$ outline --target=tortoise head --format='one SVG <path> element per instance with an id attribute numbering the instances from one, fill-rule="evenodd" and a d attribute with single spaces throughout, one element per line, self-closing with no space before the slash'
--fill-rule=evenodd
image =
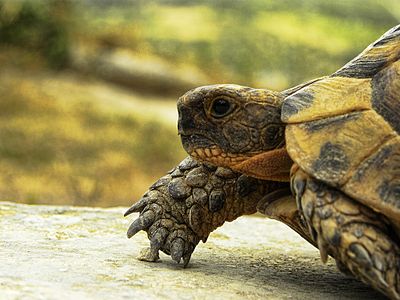
<path id="1" fill-rule="evenodd" d="M 261 89 L 257 89 L 229 84 L 223 84 L 200 87 L 192 90 L 183 95 L 178 101 L 178 110 L 179 114 L 178 129 L 185 150 L 196 159 L 219 166 L 228 167 L 232 169 L 258 178 L 274 180 L 282 180 L 271 174 L 271 170 L 265 169 L 265 164 L 276 160 L 277 153 L 285 153 L 284 125 L 281 121 L 280 114 L 283 97 L 279 93 Z M 281 173 L 281 166 L 272 163 L 273 172 Z M 285 182 L 288 176 L 288 170 L 285 170 Z"/>

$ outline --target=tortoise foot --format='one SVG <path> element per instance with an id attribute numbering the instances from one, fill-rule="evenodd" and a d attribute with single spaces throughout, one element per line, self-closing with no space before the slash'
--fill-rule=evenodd
<path id="1" fill-rule="evenodd" d="M 153 184 L 140 200 L 127 210 L 125 216 L 135 212 L 140 214 L 129 227 L 127 234 L 128 238 L 132 237 L 138 232 L 142 230 L 146 231 L 150 242 L 150 247 L 143 250 L 137 259 L 154 262 L 158 260 L 160 250 L 169 255 L 178 263 L 183 260 L 183 265 L 187 266 L 194 250 L 201 239 L 205 243 L 210 233 L 226 221 L 231 221 L 242 215 L 255 213 L 257 205 L 262 196 L 269 191 L 280 188 L 282 184 L 266 181 L 257 180 L 234 172 L 228 169 L 214 167 L 200 163 L 188 157 L 166 175 Z"/>
<path id="2" fill-rule="evenodd" d="M 370 209 L 351 199 L 341 192 L 305 174 L 302 170 L 298 169 L 292 176 L 292 182 L 301 181 L 304 188 L 295 190 L 294 192 L 301 190 L 302 194 L 294 194 L 299 198 L 300 204 L 299 209 L 310 231 L 311 235 L 317 244 L 321 254 L 322 261 L 326 262 L 329 255 L 336 259 L 341 270 L 348 272 L 393 299 L 400 299 L 400 250 L 395 241 L 390 238 L 390 227 L 382 220 L 382 216 Z"/>
<path id="3" fill-rule="evenodd" d="M 127 235 L 129 239 L 141 230 L 146 231 L 150 242 L 150 247 L 142 250 L 137 259 L 144 261 L 154 262 L 159 260 L 159 252 L 160 250 L 169 255 L 175 262 L 180 263 L 182 259 L 186 267 L 195 248 L 201 239 L 184 221 L 179 215 L 180 210 L 171 211 L 171 206 L 168 202 L 171 198 L 166 199 L 165 195 L 158 191 L 154 193 L 146 193 L 141 199 L 127 211 L 126 215 L 135 212 L 140 212 L 138 218 L 133 221 L 128 230 Z"/>
<path id="4" fill-rule="evenodd" d="M 171 256 L 172 259 L 178 263 L 182 262 L 185 268 L 188 264 L 195 248 L 203 236 L 191 228 L 188 219 L 191 210 L 186 205 L 187 200 L 191 194 L 184 180 L 174 180 L 174 177 L 169 174 L 155 182 L 137 203 L 128 209 L 124 216 L 126 216 L 132 213 L 139 213 L 139 215 L 131 224 L 127 232 L 128 239 L 142 230 L 146 231 L 150 242 L 150 247 L 142 249 L 142 250 L 137 258 L 142 261 L 155 262 L 159 260 L 159 250 Z M 180 169 L 176 168 L 173 172 L 177 173 Z M 192 166 L 199 166 L 194 161 Z"/>

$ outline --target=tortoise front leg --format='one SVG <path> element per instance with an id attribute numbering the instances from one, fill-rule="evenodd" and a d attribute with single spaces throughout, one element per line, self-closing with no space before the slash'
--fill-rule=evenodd
<path id="1" fill-rule="evenodd" d="M 295 166 L 292 170 L 292 187 L 300 211 L 309 229 L 311 235 L 320 250 L 322 262 L 326 262 L 328 254 L 335 258 L 341 266 L 345 266 L 355 277 L 372 286 L 392 299 L 400 299 L 400 275 L 399 270 L 400 254 L 398 245 L 390 236 L 390 229 L 382 216 L 345 195 L 341 192 L 311 177 Z"/>
<path id="2" fill-rule="evenodd" d="M 192 253 L 201 239 L 204 243 L 210 233 L 225 222 L 234 220 L 240 216 L 255 213 L 258 202 L 266 193 L 280 188 L 284 184 L 274 182 L 258 180 L 247 176 L 236 173 L 228 169 L 214 167 L 200 163 L 188 157 L 178 166 L 151 186 L 144 196 L 127 211 L 125 215 L 135 212 L 140 212 L 139 217 L 130 225 L 127 235 L 131 237 L 141 230 L 145 230 L 150 240 L 150 247 L 141 253 L 140 260 L 155 261 L 159 258 L 158 254 L 160 250 L 168 254 L 179 263 L 182 258 L 186 267 L 188 263 Z"/>

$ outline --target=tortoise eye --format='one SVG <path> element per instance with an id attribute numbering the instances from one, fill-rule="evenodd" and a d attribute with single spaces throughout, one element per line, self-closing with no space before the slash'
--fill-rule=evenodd
<path id="1" fill-rule="evenodd" d="M 218 98 L 214 100 L 211 107 L 211 115 L 216 118 L 220 118 L 225 116 L 229 114 L 232 110 L 232 106 L 233 107 L 230 102 L 225 99 L 221 98 Z"/>

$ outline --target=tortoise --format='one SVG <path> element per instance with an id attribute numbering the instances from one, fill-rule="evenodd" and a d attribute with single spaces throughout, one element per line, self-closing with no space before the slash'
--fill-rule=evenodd
<path id="1" fill-rule="evenodd" d="M 214 228 L 241 215 L 260 211 L 273 218 L 283 221 L 320 250 L 322 262 L 326 262 L 328 255 L 335 259 L 340 270 L 361 280 L 393 299 L 400 299 L 399 247 L 400 199 L 400 25 L 391 29 L 350 62 L 331 75 L 310 81 L 283 92 L 277 92 L 229 84 L 206 86 L 189 91 L 178 100 L 178 129 L 184 149 L 196 160 L 188 160 L 153 185 L 145 196 L 126 212 L 141 211 L 140 217 L 133 222 L 128 232 L 129 237 L 142 229 L 147 230 L 152 246 L 141 258 L 155 261 L 159 250 L 169 253 L 178 263 L 182 257 L 185 265 L 189 262 L 190 256 L 200 239 L 204 241 Z M 242 207 L 244 202 L 251 202 L 246 209 Z"/>

